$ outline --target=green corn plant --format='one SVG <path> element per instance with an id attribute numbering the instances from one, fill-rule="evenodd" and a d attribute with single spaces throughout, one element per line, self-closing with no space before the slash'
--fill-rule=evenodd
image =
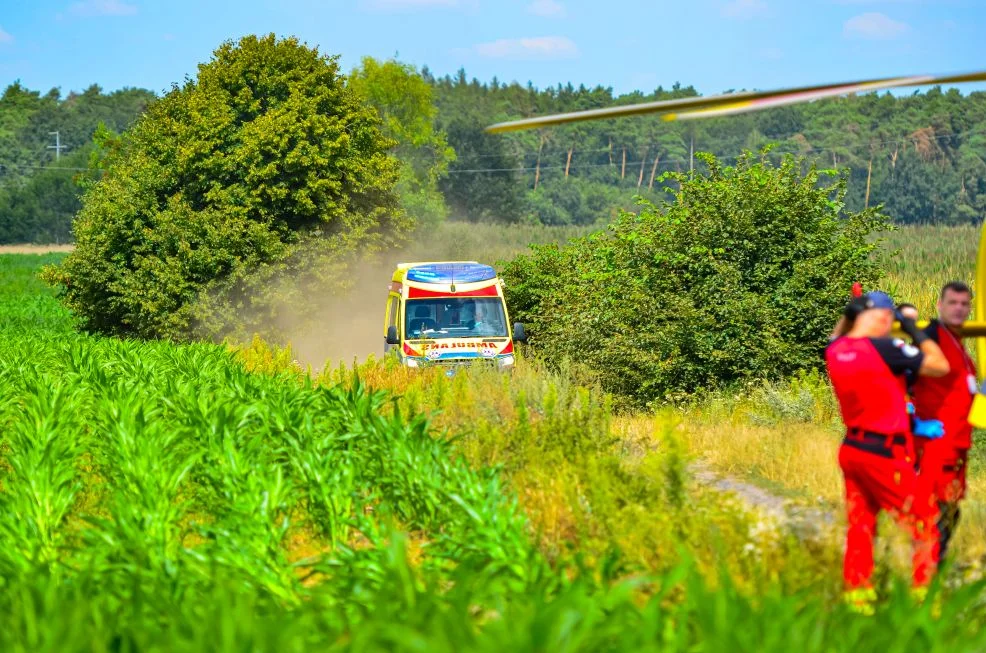
<path id="1" fill-rule="evenodd" d="M 77 466 L 84 442 L 81 425 L 77 420 L 78 388 L 54 385 L 50 378 L 27 369 L 20 369 L 20 382 L 24 389 L 14 419 L 4 427 L 7 472 L 3 477 L 4 492 L 0 497 L 0 530 L 3 540 L 0 557 L 8 573 L 47 568 L 60 562 L 63 534 L 62 527 L 81 487 Z"/>

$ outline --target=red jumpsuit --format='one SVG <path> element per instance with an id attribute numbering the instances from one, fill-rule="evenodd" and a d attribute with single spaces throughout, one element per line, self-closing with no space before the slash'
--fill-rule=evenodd
<path id="1" fill-rule="evenodd" d="M 917 483 L 913 443 L 906 406 L 905 373 L 917 374 L 923 359 L 919 350 L 898 340 L 887 338 L 857 338 L 841 337 L 832 342 L 826 350 L 826 364 L 847 430 L 845 439 L 839 453 L 839 463 L 844 475 L 848 525 L 844 566 L 844 579 L 847 590 L 870 587 L 873 568 L 873 542 L 879 510 L 888 510 L 908 530 L 914 540 L 913 567 L 914 586 L 924 586 L 929 582 L 937 567 L 938 536 L 935 521 L 938 512 L 933 504 L 915 505 Z"/>
<path id="2" fill-rule="evenodd" d="M 971 443 L 972 428 L 967 419 L 977 387 L 975 366 L 959 339 L 935 319 L 924 331 L 938 343 L 950 366 L 950 372 L 942 378 L 921 377 L 914 385 L 913 396 L 916 416 L 923 419 L 938 419 L 944 424 L 944 437 L 936 439 L 915 438 L 920 468 L 918 484 L 922 499 L 940 503 L 941 517 L 939 524 L 941 557 L 945 555 L 950 538 L 958 519 L 958 502 L 964 496 L 966 488 L 966 462 Z"/>

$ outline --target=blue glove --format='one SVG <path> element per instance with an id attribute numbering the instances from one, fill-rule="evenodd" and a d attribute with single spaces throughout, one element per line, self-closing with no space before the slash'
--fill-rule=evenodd
<path id="1" fill-rule="evenodd" d="M 930 439 L 937 439 L 943 437 L 944 433 L 943 423 L 939 420 L 926 420 L 914 417 L 913 432 L 914 436 Z"/>

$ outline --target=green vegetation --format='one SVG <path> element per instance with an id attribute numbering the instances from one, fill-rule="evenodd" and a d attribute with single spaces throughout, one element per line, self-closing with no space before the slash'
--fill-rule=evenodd
<path id="1" fill-rule="evenodd" d="M 102 163 L 107 173 L 86 192 L 75 226 L 76 248 L 59 268 L 49 270 L 47 279 L 61 287 L 65 300 L 87 330 L 104 334 L 187 339 L 193 334 L 213 336 L 234 325 L 269 318 L 278 281 L 288 277 L 298 293 L 307 283 L 331 284 L 332 274 L 345 258 L 398 242 L 410 225 L 394 192 L 400 165 L 387 151 L 392 144 L 379 130 L 377 113 L 344 83 L 335 61 L 293 40 L 270 37 L 245 37 L 236 45 L 226 42 L 200 70 L 198 75 L 153 104 Z"/>
<path id="2" fill-rule="evenodd" d="M 530 325 L 532 349 L 556 365 L 566 360 L 598 378 L 604 390 L 637 407 L 755 379 L 775 379 L 820 365 L 819 353 L 854 280 L 871 287 L 881 274 L 867 236 L 885 226 L 885 218 L 872 209 L 860 213 L 844 212 L 845 179 L 826 187 L 813 169 L 802 175 L 803 163 L 789 156 L 777 167 L 763 156 L 746 155 L 733 167 L 723 167 L 714 157 L 703 155 L 708 174 L 671 174 L 680 189 L 660 208 L 643 200 L 638 213 L 625 213 L 603 233 L 586 236 L 565 247 L 541 246 L 504 267 L 508 302 L 515 318 Z"/>
<path id="3" fill-rule="evenodd" d="M 385 133 L 399 143 L 392 152 L 403 162 L 397 188 L 407 213 L 430 227 L 447 213 L 456 220 L 588 225 L 609 221 L 622 209 L 632 209 L 635 193 L 656 201 L 667 185 L 661 175 L 703 166 L 692 153 L 707 151 L 732 164 L 744 149 L 757 150 L 770 143 L 778 145 L 771 155 L 776 161 L 785 153 L 801 154 L 821 168 L 848 169 L 847 208 L 856 211 L 881 204 L 896 223 L 974 223 L 986 217 L 986 92 L 963 95 L 956 89 L 936 89 L 907 96 L 866 94 L 705 121 L 670 123 L 651 117 L 596 122 L 493 137 L 481 129 L 492 122 L 525 116 L 697 95 L 695 89 L 685 86 L 615 96 L 611 89 L 562 86 L 544 89 L 468 79 L 464 71 L 453 77 L 434 78 L 425 68 L 419 75 L 404 63 L 366 59 L 348 79 L 381 113 Z M 42 96 L 15 83 L 7 88 L 0 103 L 0 243 L 64 239 L 81 191 L 72 178 L 85 172 L 86 160 L 99 121 L 121 133 L 154 97 L 150 91 L 130 89 L 104 95 L 96 86 L 60 100 L 57 90 Z M 57 129 L 74 157 L 55 164 L 46 132 Z M 33 173 L 46 175 L 31 189 L 24 188 Z"/>
<path id="4" fill-rule="evenodd" d="M 455 157 L 455 151 L 447 144 L 445 134 L 435 129 L 435 109 L 432 96 L 432 87 L 421 78 L 412 67 L 393 61 L 379 62 L 367 56 L 348 78 L 348 84 L 377 110 L 382 120 L 381 128 L 385 136 L 398 143 L 393 152 L 402 165 L 397 190 L 406 213 L 414 218 L 418 228 L 433 228 L 445 220 L 447 211 L 443 196 L 438 189 L 438 180 L 447 176 L 448 166 Z"/>
<path id="5" fill-rule="evenodd" d="M 757 151 L 770 142 L 778 145 L 773 154 L 776 161 L 785 153 L 802 155 L 821 168 L 849 169 L 846 204 L 853 212 L 881 204 L 896 223 L 964 223 L 980 221 L 986 216 L 986 92 L 963 95 L 956 89 L 936 89 L 899 97 L 889 94 L 865 94 L 709 120 L 670 123 L 647 116 L 595 122 L 503 135 L 493 142 L 480 130 L 488 124 L 514 118 L 698 95 L 693 87 L 659 88 L 650 93 L 639 91 L 617 96 L 609 88 L 565 85 L 544 89 L 468 79 L 465 72 L 436 79 L 422 71 L 434 84 L 440 126 L 446 129 L 458 156 L 451 168 L 446 195 L 455 218 L 474 219 L 482 213 L 507 221 L 533 219 L 551 223 L 588 224 L 605 217 L 606 209 L 631 208 L 634 192 L 653 198 L 665 184 L 660 181 L 661 173 L 687 171 L 702 164 L 691 156 L 693 152 L 708 151 L 730 165 L 747 149 Z M 501 211 L 491 212 L 484 198 L 474 200 L 457 189 L 495 183 L 504 198 Z"/>
<path id="6" fill-rule="evenodd" d="M 849 615 L 835 600 L 834 553 L 806 550 L 722 498 L 706 494 L 689 479 L 671 421 L 641 431 L 611 417 L 601 395 L 524 364 L 513 377 L 471 371 L 454 379 L 368 363 L 357 378 L 332 369 L 313 382 L 291 366 L 289 355 L 257 345 L 234 354 L 218 346 L 120 341 L 76 334 L 70 317 L 35 276 L 42 257 L 0 256 L 0 316 L 0 338 L 1 508 L 5 526 L 0 531 L 0 642 L 6 650 L 374 649 L 419 650 L 761 650 L 850 651 L 865 646 L 936 651 L 975 651 L 985 646 L 979 584 L 970 585 L 943 597 L 940 617 L 910 601 L 902 587 L 888 581 L 885 604 L 873 619 Z M 440 408 L 431 425 L 415 410 Z"/>
<path id="7" fill-rule="evenodd" d="M 905 252 L 883 268 L 873 239 L 887 220 L 872 204 L 884 200 L 897 218 L 964 222 L 983 215 L 983 143 L 976 139 L 985 95 L 867 96 L 707 123 L 613 122 L 502 138 L 482 134 L 482 125 L 521 114 L 585 108 L 614 100 L 608 90 L 535 89 L 434 79 L 396 62 L 365 61 L 345 78 L 332 57 L 272 36 L 224 44 L 196 76 L 157 101 L 124 133 L 116 109 L 141 95 L 130 91 L 76 121 L 89 144 L 65 158 L 88 159 L 75 251 L 67 257 L 0 257 L 0 644 L 5 649 L 56 650 L 296 649 L 685 650 L 980 650 L 986 646 L 986 582 L 952 583 L 976 576 L 986 524 L 973 509 L 958 542 L 960 568 L 926 605 L 915 605 L 897 577 L 892 551 L 879 555 L 881 608 L 871 620 L 849 614 L 838 601 L 840 544 L 830 540 L 799 541 L 786 526 L 695 481 L 692 460 L 775 487 L 789 496 L 838 504 L 835 409 L 823 378 L 810 369 L 853 280 L 927 307 L 941 276 L 965 276 L 969 242 L 942 244 L 942 234 L 973 241 L 971 227 L 903 229 L 892 236 Z M 175 344 L 199 335 L 246 334 L 288 305 L 306 305 L 313 289 L 338 291 L 350 259 L 382 253 L 409 258 L 507 259 L 531 241 L 548 243 L 504 265 L 513 316 L 528 323 L 533 338 L 510 375 L 476 368 L 448 378 L 436 370 L 409 370 L 388 359 L 313 373 L 258 337 L 249 345 Z M 73 186 L 51 166 L 37 174 L 0 180 L 19 238 L 62 238 L 70 202 L 44 208 L 39 193 L 75 201 Z M 0 147 L 9 147 L 47 111 L 70 112 L 72 101 L 29 94 L 15 84 L 0 101 Z M 809 158 L 745 154 L 726 166 L 741 149 L 770 139 Z M 67 301 L 63 304 L 36 276 L 41 264 Z M 688 172 L 693 144 L 726 156 L 698 155 L 694 175 Z M 896 138 L 888 176 L 878 163 Z M 986 475 L 974 471 L 971 492 L 982 493 Z M 608 231 L 586 235 L 588 228 L 615 217 Z M 859 165 L 865 161 L 867 196 L 861 196 Z M 398 246 L 418 218 L 416 241 Z M 634 212 L 622 211 L 634 193 L 643 195 Z M 817 160 L 849 173 L 816 172 Z M 505 233 L 478 221 L 510 223 Z M 693 94 L 678 86 L 660 98 Z"/>
<path id="8" fill-rule="evenodd" d="M 942 285 L 952 279 L 964 280 L 975 288 L 975 272 L 982 225 L 958 225 L 949 227 L 939 226 L 916 226 L 894 230 L 886 235 L 886 250 L 890 255 L 886 263 L 886 274 L 881 284 L 896 300 L 913 302 L 924 315 L 933 315 L 938 294 Z M 973 316 L 983 320 L 986 316 Z"/>
<path id="9" fill-rule="evenodd" d="M 101 122 L 110 130 L 120 132 L 156 97 L 152 92 L 139 89 L 126 89 L 104 94 L 99 86 L 93 85 L 81 93 L 71 93 L 63 99 L 56 88 L 43 95 L 26 89 L 16 81 L 6 88 L 0 98 L 0 243 L 42 243 L 71 241 L 70 225 L 72 216 L 80 209 L 81 179 L 86 176 L 89 157 L 93 150 L 93 135 Z M 64 149 L 56 161 L 56 152 L 47 146 L 54 145 L 53 131 L 58 131 L 60 144 Z"/>

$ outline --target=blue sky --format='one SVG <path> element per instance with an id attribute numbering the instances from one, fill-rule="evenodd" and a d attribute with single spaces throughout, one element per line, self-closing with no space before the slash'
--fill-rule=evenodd
<path id="1" fill-rule="evenodd" d="M 18 79 L 27 87 L 44 91 L 57 86 L 65 93 L 97 83 L 107 90 L 138 86 L 161 92 L 192 74 L 220 42 L 250 33 L 294 35 L 326 52 L 339 55 L 346 71 L 366 55 L 397 58 L 443 75 L 464 67 L 471 78 L 531 81 L 540 87 L 568 82 L 610 86 L 618 93 L 680 82 L 694 85 L 703 95 L 741 88 L 769 88 L 905 74 L 962 72 L 986 69 L 986 0 L 572 0 L 169 0 L 4 0 L 0 13 L 0 88 Z"/>

